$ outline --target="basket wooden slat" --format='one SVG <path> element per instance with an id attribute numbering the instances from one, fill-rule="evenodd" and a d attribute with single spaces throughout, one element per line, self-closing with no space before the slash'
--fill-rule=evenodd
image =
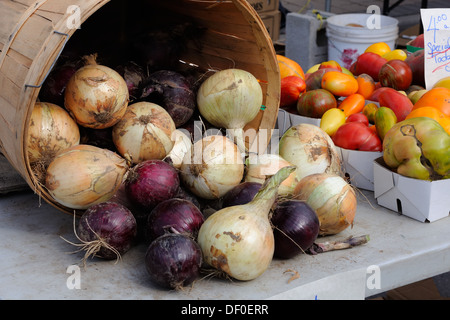
<path id="1" fill-rule="evenodd" d="M 0 151 L 30 186 L 48 202 L 64 212 L 74 211 L 60 205 L 53 200 L 42 186 L 37 183 L 26 155 L 26 138 L 28 131 L 28 123 L 42 83 L 58 58 L 66 40 L 71 41 L 71 37 L 77 30 L 70 27 L 71 12 L 67 9 L 74 4 L 80 8 L 82 28 L 88 18 L 95 19 L 105 12 L 102 8 L 111 1 L 104 0 L 28 0 L 16 1 L 0 0 L 0 62 Z M 199 39 L 199 46 L 190 44 L 188 50 L 180 59 L 197 64 L 199 68 L 206 70 L 210 68 L 217 70 L 233 67 L 244 69 L 254 74 L 259 80 L 263 89 L 265 110 L 261 110 L 258 116 L 247 126 L 249 146 L 258 141 L 258 135 L 265 130 L 271 131 L 274 127 L 278 113 L 280 83 L 278 65 L 270 37 L 256 11 L 244 0 L 217 1 L 213 0 L 139 0 L 134 1 L 112 0 L 111 2 L 123 1 L 123 8 L 139 10 L 141 6 L 150 6 L 168 17 L 179 15 L 206 29 L 205 36 Z M 264 147 L 269 143 L 270 137 L 265 133 L 258 143 Z M 126 34 L 107 35 L 118 41 Z M 125 12 L 117 12 L 112 19 L 122 18 Z M 135 17 L 145 17 L 141 12 Z"/>

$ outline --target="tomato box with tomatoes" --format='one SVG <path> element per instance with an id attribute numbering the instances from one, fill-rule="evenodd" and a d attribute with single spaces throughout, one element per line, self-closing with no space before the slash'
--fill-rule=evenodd
<path id="1" fill-rule="evenodd" d="M 374 160 L 374 195 L 379 205 L 419 221 L 424 222 L 432 222 L 449 216 L 450 212 L 450 179 L 432 181 L 410 178 L 396 173 L 386 166 L 382 157 Z"/>
<path id="2" fill-rule="evenodd" d="M 351 185 L 364 190 L 374 191 L 374 178 L 373 161 L 378 158 L 382 156 L 383 152 L 373 151 L 364 151 L 350 150 L 338 147 L 336 147 L 341 157 L 342 161 L 342 167 L 345 177 L 350 181 L 348 181 Z"/>

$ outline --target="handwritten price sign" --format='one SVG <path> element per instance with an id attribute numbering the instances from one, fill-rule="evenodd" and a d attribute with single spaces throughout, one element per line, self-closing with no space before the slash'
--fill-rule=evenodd
<path id="1" fill-rule="evenodd" d="M 425 54 L 425 81 L 427 89 L 431 88 L 438 80 L 450 76 L 450 8 L 440 8 L 438 9 L 420 9 L 424 32 Z"/>

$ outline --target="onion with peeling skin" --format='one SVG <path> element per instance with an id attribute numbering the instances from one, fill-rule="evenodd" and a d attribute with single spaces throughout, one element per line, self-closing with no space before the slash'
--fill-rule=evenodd
<path id="1" fill-rule="evenodd" d="M 63 108 L 55 104 L 42 102 L 37 102 L 32 111 L 30 122 L 28 129 L 28 137 L 27 152 L 30 163 L 38 178 L 41 176 L 41 170 L 45 171 L 58 152 L 80 143 L 80 132 L 77 124 Z"/>
<path id="2" fill-rule="evenodd" d="M 115 153 L 108 150 L 88 145 L 77 145 L 61 151 L 48 166 L 46 174 L 45 186 L 48 191 L 55 201 L 69 208 L 76 209 L 86 209 L 95 204 L 109 200 L 114 195 L 121 185 L 128 168 L 126 161 L 121 157 Z"/>
<path id="3" fill-rule="evenodd" d="M 341 166 L 341 159 L 333 142 L 327 133 L 317 126 L 310 124 L 303 123 L 298 125 L 293 126 L 286 131 L 281 138 L 279 144 L 279 155 L 284 159 L 297 167 L 296 173 L 298 181 L 311 174 L 318 173 L 332 173 L 338 175 L 342 175 Z"/>
<path id="4" fill-rule="evenodd" d="M 264 154 L 258 155 L 252 154 L 247 158 L 246 163 L 246 167 L 247 169 L 245 177 L 245 181 L 250 182 L 257 182 L 262 184 L 269 178 L 277 172 L 283 167 L 292 166 L 292 164 L 284 159 L 280 156 L 275 154 Z M 278 192 L 279 196 L 291 196 L 298 182 L 295 170 L 290 176 L 281 183 Z"/>
<path id="5" fill-rule="evenodd" d="M 190 133 L 186 130 L 182 129 L 177 129 L 172 132 L 171 139 L 174 143 L 172 148 L 166 157 L 166 159 L 170 159 L 171 163 L 176 169 L 180 169 L 183 159 L 186 154 L 192 147 L 192 142 L 190 137 Z"/>
<path id="6" fill-rule="evenodd" d="M 125 114 L 122 118 L 113 128 L 112 134 L 114 143 L 119 153 L 128 160 L 135 164 L 148 160 L 162 160 L 172 150 L 174 143 L 171 138 L 172 134 L 176 129 L 174 122 L 167 111 L 159 105 L 148 102 L 138 102 L 129 106 Z"/>
<path id="7" fill-rule="evenodd" d="M 357 201 L 355 193 L 351 185 L 346 182 L 342 177 L 334 174 L 326 173 L 317 173 L 304 177 L 297 185 L 295 189 L 293 198 L 305 201 L 316 213 L 320 222 L 320 228 L 319 235 L 334 235 L 346 229 L 347 227 L 352 226 L 357 207 Z"/>
<path id="8" fill-rule="evenodd" d="M 204 199 L 218 199 L 235 186 L 241 182 L 244 172 L 244 163 L 237 146 L 229 138 L 219 135 L 212 135 L 204 138 L 194 143 L 192 147 L 186 154 L 181 165 L 180 174 L 182 180 L 185 186 L 195 195 Z"/>
<path id="9" fill-rule="evenodd" d="M 121 75 L 114 70 L 106 66 L 96 64 L 95 57 L 91 56 L 87 58 L 88 64 L 78 70 L 70 79 L 65 90 L 65 107 L 77 122 L 79 125 L 91 128 L 103 129 L 114 125 L 121 119 L 127 109 L 129 98 L 129 94 L 127 84 Z"/>

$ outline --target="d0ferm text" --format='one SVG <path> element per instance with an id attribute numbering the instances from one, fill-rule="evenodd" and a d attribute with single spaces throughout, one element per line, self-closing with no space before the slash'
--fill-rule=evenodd
<path id="1" fill-rule="evenodd" d="M 197 306 L 189 304 L 181 308 L 181 315 L 205 315 L 212 318 L 215 314 L 228 315 L 269 315 L 269 310 L 268 305 L 262 304 L 225 304 L 224 307 L 208 306 Z"/>

